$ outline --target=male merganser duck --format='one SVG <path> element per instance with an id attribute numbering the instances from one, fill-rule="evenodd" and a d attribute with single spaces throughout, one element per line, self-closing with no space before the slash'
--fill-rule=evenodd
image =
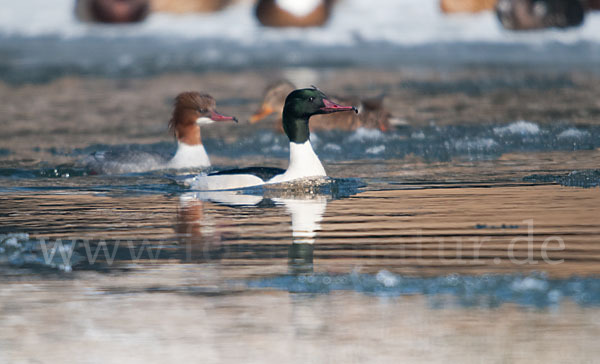
<path id="1" fill-rule="evenodd" d="M 75 7 L 75 13 L 79 20 L 89 22 L 114 23 L 128 23 L 139 22 L 145 19 L 149 13 L 150 9 L 150 5 L 149 0 L 78 0 Z"/>
<path id="2" fill-rule="evenodd" d="M 448 14 L 451 13 L 474 13 L 484 11 L 493 10 L 496 4 L 497 0 L 440 0 L 440 7 L 443 12 Z"/>
<path id="3" fill-rule="evenodd" d="M 583 2 L 571 0 L 498 0 L 496 7 L 496 11 L 498 18 L 503 26 L 507 29 L 514 30 L 528 30 L 554 27 L 563 28 L 581 25 L 584 21 L 585 9 Z"/>
<path id="4" fill-rule="evenodd" d="M 153 11 L 162 12 L 179 13 L 179 14 L 200 12 L 202 13 L 215 12 L 221 10 L 231 2 L 230 0 L 151 0 L 151 3 Z"/>
<path id="5" fill-rule="evenodd" d="M 169 128 L 175 135 L 178 144 L 176 153 L 168 162 L 150 153 L 140 153 L 133 155 L 129 154 L 109 157 L 105 152 L 97 152 L 89 156 L 84 160 L 84 164 L 95 174 L 113 174 L 143 172 L 151 170 L 170 168 L 176 169 L 187 168 L 201 168 L 210 167 L 211 163 L 201 140 L 200 126 L 216 122 L 233 121 L 237 122 L 236 117 L 224 116 L 216 111 L 216 101 L 211 95 L 195 92 L 182 92 L 175 99 L 173 112 L 169 124 Z"/>
<path id="6" fill-rule="evenodd" d="M 311 119 L 310 127 L 311 131 L 339 129 L 340 130 L 355 130 L 359 128 L 378 129 L 385 132 L 390 130 L 392 118 L 390 113 L 383 106 L 383 97 L 367 99 L 362 99 L 347 97 L 333 98 L 337 103 L 357 105 L 360 112 L 358 115 L 353 113 L 343 113 L 332 115 L 317 115 Z M 290 91 L 294 90 L 295 86 L 290 82 L 286 80 L 280 80 L 268 86 L 265 91 L 265 95 L 260 109 L 250 118 L 250 123 L 256 123 L 273 114 L 281 115 L 284 107 L 286 97 Z M 280 116 L 275 122 L 275 126 L 282 132 Z"/>
<path id="7" fill-rule="evenodd" d="M 326 173 L 319 159 L 315 153 L 310 143 L 309 118 L 315 115 L 347 111 L 359 111 L 353 106 L 342 106 L 331 101 L 319 90 L 315 88 L 294 90 L 287 97 L 284 104 L 282 121 L 284 130 L 290 141 L 290 161 L 287 170 L 276 168 L 254 167 L 222 171 L 206 176 L 197 176 L 193 178 L 186 179 L 184 183 L 195 189 L 204 190 L 221 190 L 234 189 L 276 183 L 287 182 L 299 179 L 315 177 L 326 177 Z"/>
<path id="8" fill-rule="evenodd" d="M 265 26 L 276 27 L 311 27 L 324 25 L 330 16 L 333 0 L 259 0 L 255 10 L 256 15 L 261 24 Z"/>

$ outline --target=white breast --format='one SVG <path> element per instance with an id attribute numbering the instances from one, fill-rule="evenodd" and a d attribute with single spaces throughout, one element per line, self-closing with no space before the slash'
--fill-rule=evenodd
<path id="1" fill-rule="evenodd" d="M 276 4 L 281 8 L 290 13 L 298 17 L 303 17 L 308 15 L 311 13 L 321 4 L 322 0 L 276 0 Z"/>
<path id="2" fill-rule="evenodd" d="M 202 144 L 196 145 L 190 145 L 180 142 L 179 141 L 177 151 L 173 158 L 167 163 L 167 168 L 194 168 L 209 167 L 211 164 L 209 158 L 203 145 Z"/>
<path id="3" fill-rule="evenodd" d="M 276 176 L 269 180 L 268 183 L 278 183 L 291 181 L 296 179 L 312 177 L 325 177 L 326 173 L 318 157 L 315 153 L 311 145 L 310 141 L 301 144 L 292 142 L 290 142 L 290 162 L 288 168 L 285 173 Z"/>

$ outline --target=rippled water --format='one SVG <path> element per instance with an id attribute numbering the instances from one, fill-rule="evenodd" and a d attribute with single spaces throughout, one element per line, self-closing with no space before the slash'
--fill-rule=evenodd
<path id="1" fill-rule="evenodd" d="M 390 362 L 394 361 L 527 362 L 562 361 L 593 362 L 600 352 L 596 343 L 600 328 L 600 223 L 600 194 L 600 131 L 593 121 L 595 106 L 591 104 L 578 123 L 566 118 L 550 123 L 534 118 L 510 118 L 502 122 L 434 122 L 448 119 L 443 108 L 421 111 L 433 114 L 432 122 L 397 126 L 390 134 L 371 130 L 314 132 L 311 139 L 331 178 L 324 186 L 292 189 L 264 188 L 230 192 L 191 191 L 174 182 L 178 171 L 100 170 L 90 160 L 128 157 L 166 159 L 175 151 L 172 143 L 156 137 L 165 131 L 156 127 L 106 129 L 90 142 L 52 130 L 38 145 L 25 145 L 24 138 L 35 138 L 35 133 L 7 123 L 10 138 L 0 151 L 0 362 L 94 362 L 122 361 L 125 353 L 132 353 L 130 362 L 190 361 L 295 362 Z M 265 125 L 257 127 L 238 125 L 206 132 L 203 140 L 216 168 L 265 164 L 285 167 L 288 150 L 285 138 Z M 470 93 L 470 83 L 418 83 L 402 84 L 418 94 L 465 94 L 488 100 L 496 86 Z M 233 99 L 233 95 L 222 103 L 244 113 L 255 108 L 257 99 Z M 570 79 L 531 90 L 578 88 Z M 139 111 L 116 107 L 107 115 L 134 115 Z M 79 127 L 68 114 L 62 122 L 74 130 Z M 62 110 L 49 105 L 52 116 Z"/>

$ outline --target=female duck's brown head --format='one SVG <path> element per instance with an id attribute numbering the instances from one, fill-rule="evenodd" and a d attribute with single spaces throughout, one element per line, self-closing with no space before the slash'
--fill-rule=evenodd
<path id="1" fill-rule="evenodd" d="M 150 4 L 149 0 L 78 0 L 76 7 L 76 14 L 81 20 L 86 21 L 109 23 L 127 23 L 138 22 L 144 20 L 150 11 Z"/>
<path id="2" fill-rule="evenodd" d="M 190 145 L 196 145 L 201 144 L 200 126 L 216 122 L 229 121 L 237 121 L 236 117 L 224 116 L 216 111 L 216 101 L 211 95 L 194 92 L 182 92 L 175 99 L 172 117 L 169 123 L 169 127 L 174 133 L 178 141 Z"/>
<path id="3" fill-rule="evenodd" d="M 333 0 L 259 0 L 256 7 L 256 15 L 261 24 L 265 26 L 278 27 L 311 27 L 324 25 L 330 16 L 331 8 Z"/>

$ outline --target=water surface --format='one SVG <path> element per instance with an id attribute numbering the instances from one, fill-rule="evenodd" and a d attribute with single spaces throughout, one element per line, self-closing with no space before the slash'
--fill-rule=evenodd
<path id="1" fill-rule="evenodd" d="M 462 362 L 593 362 L 598 354 L 600 288 L 599 161 L 600 132 L 595 121 L 595 82 L 560 73 L 518 86 L 486 72 L 489 84 L 474 83 L 464 72 L 443 74 L 442 80 L 414 75 L 408 80 L 375 83 L 391 73 L 355 72 L 366 84 L 348 82 L 341 89 L 370 93 L 369 88 L 387 88 L 395 115 L 404 120 L 390 133 L 366 130 L 312 133 L 312 141 L 333 180 L 323 187 L 304 190 L 268 189 L 209 193 L 189 190 L 173 181 L 177 171 L 98 171 L 87 163 L 91 154 L 169 157 L 175 149 L 162 120 L 168 118 L 169 92 L 158 85 L 171 84 L 173 89 L 186 83 L 187 76 L 177 75 L 134 81 L 64 79 L 44 85 L 2 86 L 11 103 L 1 114 L 7 135 L 0 152 L 0 362 L 103 362 L 112 361 L 159 362 L 170 360 L 269 362 L 389 362 L 393 361 Z M 262 164 L 285 167 L 288 152 L 285 138 L 266 123 L 258 126 L 230 125 L 203 130 L 204 142 L 216 168 Z M 226 112 L 248 116 L 260 101 L 246 87 L 235 93 L 225 87 L 217 96 Z M 580 102 L 575 113 L 572 104 L 542 97 L 548 90 Z M 192 76 L 192 80 L 217 89 L 219 75 Z M 331 76 L 316 73 L 333 87 L 348 70 L 339 70 Z M 543 103 L 511 108 L 519 97 Z M 254 79 L 255 75 L 243 73 L 224 77 Z M 136 91 L 141 84 L 148 89 L 143 98 Z"/>

